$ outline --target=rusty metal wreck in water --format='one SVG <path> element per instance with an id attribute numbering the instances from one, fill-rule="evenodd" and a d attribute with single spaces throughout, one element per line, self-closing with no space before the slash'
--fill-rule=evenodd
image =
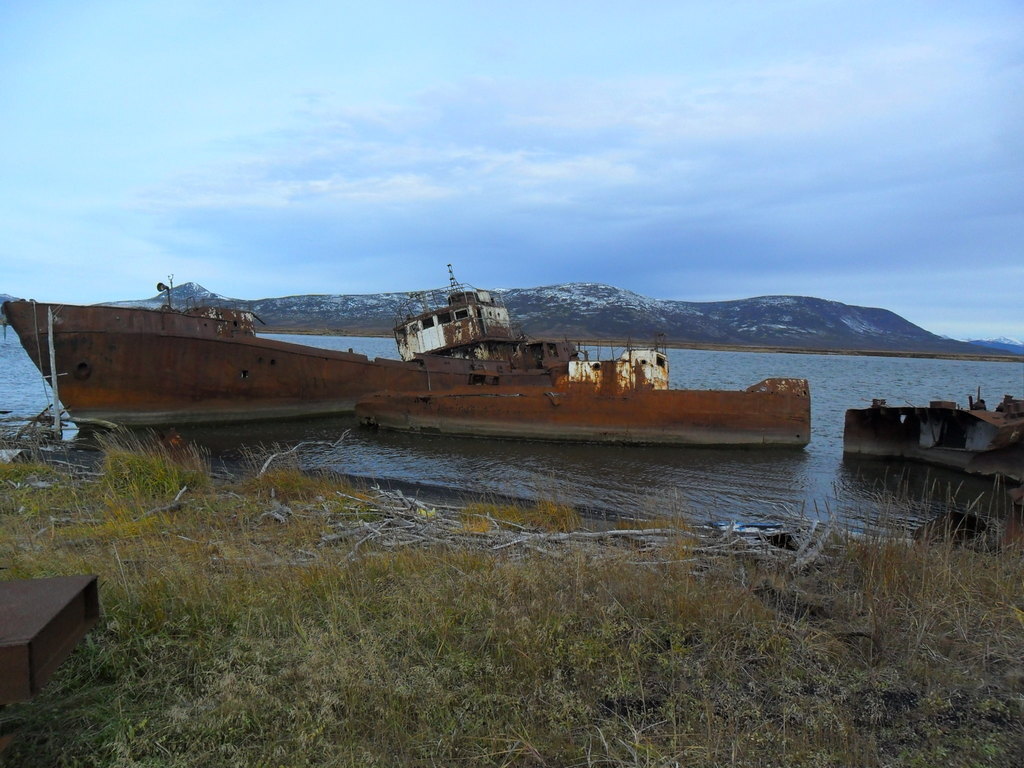
<path id="1" fill-rule="evenodd" d="M 530 340 L 517 328 L 498 295 L 457 282 L 451 274 L 448 288 L 411 294 L 396 319 L 394 333 L 401 359 L 384 359 L 261 338 L 255 332 L 253 313 L 215 307 L 146 309 L 7 302 L 3 309 L 26 351 L 46 378 L 52 373 L 47 348 L 52 343 L 61 399 L 74 421 L 142 425 L 165 425 L 303 417 L 356 411 L 365 423 L 386 428 L 432 430 L 462 434 L 631 443 L 806 446 L 810 435 L 810 399 L 806 379 L 768 379 L 742 391 L 668 389 L 668 359 L 664 347 L 628 348 L 617 358 L 592 361 L 570 341 Z M 52 339 L 45 319 L 53 313 Z"/>
<path id="2" fill-rule="evenodd" d="M 874 400 L 870 408 L 846 410 L 844 430 L 844 453 L 870 456 L 907 458 L 982 475 L 1001 475 L 1024 482 L 1024 401 L 1007 395 L 990 411 L 980 396 L 975 400 L 972 396 L 966 409 L 951 401 L 931 401 L 928 406 L 888 406 L 885 400 Z"/>

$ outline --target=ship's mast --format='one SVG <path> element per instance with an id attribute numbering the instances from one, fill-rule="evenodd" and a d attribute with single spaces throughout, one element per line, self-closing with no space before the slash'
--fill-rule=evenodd
<path id="1" fill-rule="evenodd" d="M 51 392 L 52 396 L 52 425 L 54 436 L 57 440 L 63 440 L 61 417 L 61 408 L 59 399 L 54 336 L 54 317 L 53 308 L 49 306 L 47 326 Z"/>
<path id="2" fill-rule="evenodd" d="M 168 275 L 168 281 L 169 285 L 165 285 L 162 281 L 157 283 L 157 290 L 161 292 L 166 292 L 166 301 L 165 308 L 169 310 L 172 309 L 173 275 Z"/>

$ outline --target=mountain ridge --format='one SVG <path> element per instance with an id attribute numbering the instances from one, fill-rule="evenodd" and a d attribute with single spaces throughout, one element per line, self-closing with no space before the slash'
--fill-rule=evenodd
<path id="1" fill-rule="evenodd" d="M 953 354 L 983 354 L 993 348 L 941 337 L 918 326 L 887 309 L 844 304 L 836 301 L 804 296 L 764 296 L 716 302 L 696 302 L 656 299 L 602 283 L 582 282 L 492 291 L 503 299 L 515 321 L 530 335 L 577 339 L 642 339 L 663 335 L 665 341 L 714 345 L 857 351 L 915 352 Z M 192 282 L 173 288 L 173 303 L 178 306 L 205 304 L 244 308 L 253 311 L 268 327 L 284 331 L 319 330 L 344 333 L 389 335 L 398 312 L 410 298 L 404 291 L 375 294 L 309 294 L 246 300 L 222 296 Z M 166 295 L 160 294 L 148 299 L 103 303 L 115 306 L 158 307 L 165 303 Z"/>
<path id="2" fill-rule="evenodd" d="M 580 341 L 590 339 L 651 339 L 657 336 L 670 343 L 714 346 L 834 351 L 968 355 L 1024 354 L 1024 347 L 1017 338 L 961 341 L 933 334 L 889 310 L 805 296 L 771 295 L 715 302 L 696 302 L 653 298 L 603 283 L 575 282 L 528 288 L 511 288 L 491 291 L 503 299 L 513 318 L 529 335 L 536 337 L 562 337 Z M 267 328 L 283 331 L 319 331 L 357 335 L 390 335 L 398 313 L 407 304 L 410 294 L 402 291 L 373 294 L 306 294 L 256 299 L 237 299 L 216 293 L 190 281 L 172 289 L 172 301 L 175 307 L 206 305 L 243 308 L 254 312 Z M 165 293 L 143 299 L 99 302 L 108 306 L 158 308 L 166 303 Z M 0 301 L 15 299 L 0 293 Z"/>

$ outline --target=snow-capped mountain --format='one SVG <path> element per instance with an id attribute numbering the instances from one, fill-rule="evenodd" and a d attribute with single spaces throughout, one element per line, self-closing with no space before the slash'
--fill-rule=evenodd
<path id="1" fill-rule="evenodd" d="M 504 293 L 506 302 L 527 330 L 540 335 L 565 333 L 612 338 L 644 338 L 663 331 L 669 339 L 715 344 L 848 349 L 863 349 L 944 352 L 978 352 L 965 343 L 946 340 L 913 324 L 889 310 L 854 306 L 811 297 L 791 296 L 768 296 L 721 302 L 690 302 L 652 299 L 606 285 L 590 284 L 570 284 L 530 289 L 514 289 Z"/>
<path id="2" fill-rule="evenodd" d="M 202 306 L 236 306 L 248 304 L 248 301 L 226 297 L 209 291 L 199 284 L 190 281 L 172 288 L 172 306 L 179 307 Z M 159 308 L 167 303 L 167 294 L 162 292 L 148 299 L 102 302 L 102 305 L 144 308 Z"/>
<path id="3" fill-rule="evenodd" d="M 704 303 L 655 299 L 599 283 L 571 283 L 531 288 L 515 288 L 499 291 L 514 319 L 532 336 L 566 337 L 570 339 L 630 339 L 642 341 L 663 333 L 668 341 L 793 348 L 896 351 L 979 354 L 979 348 L 973 344 L 936 336 L 888 310 L 855 306 L 811 297 L 791 296 L 767 296 L 729 301 Z M 389 334 L 395 318 L 410 296 L 404 292 L 362 295 L 305 295 L 249 300 L 226 298 L 192 282 L 173 288 L 172 302 L 175 307 L 205 304 L 246 308 L 254 312 L 268 327 L 286 330 L 324 330 L 362 334 Z M 160 307 L 166 301 L 165 294 L 115 305 Z"/>
<path id="4" fill-rule="evenodd" d="M 392 293 L 361 295 L 340 295 L 318 294 L 247 300 L 227 297 L 210 291 L 196 283 L 189 282 L 173 287 L 171 294 L 172 307 L 179 308 L 198 306 L 220 306 L 249 309 L 267 326 L 287 330 L 343 330 L 355 333 L 390 333 L 398 310 L 408 299 L 408 293 Z M 159 308 L 167 303 L 167 294 L 162 293 L 146 299 L 103 303 L 108 306 Z"/>
<path id="5" fill-rule="evenodd" d="M 969 343 L 992 349 L 1011 352 L 1017 354 L 1024 354 L 1024 340 L 1004 336 L 995 339 L 981 340 L 969 340 Z"/>
<path id="6" fill-rule="evenodd" d="M 1024 341 L 1012 338 L 960 341 L 932 334 L 888 310 L 855 306 L 811 297 L 791 296 L 768 296 L 720 302 L 692 302 L 656 299 L 600 283 L 572 283 L 495 291 L 502 296 L 513 317 L 529 335 L 540 337 L 565 337 L 572 340 L 607 339 L 642 341 L 663 333 L 668 341 L 727 345 L 796 348 L 978 354 L 986 352 L 1024 354 Z M 206 305 L 251 309 L 268 327 L 284 330 L 317 330 L 363 334 L 389 334 L 397 315 L 409 300 L 408 293 L 302 295 L 248 300 L 227 297 L 190 282 L 173 287 L 171 302 L 175 308 Z M 103 303 L 112 306 L 161 308 L 167 301 L 165 292 L 146 299 Z M 15 298 L 0 293 L 0 302 Z"/>

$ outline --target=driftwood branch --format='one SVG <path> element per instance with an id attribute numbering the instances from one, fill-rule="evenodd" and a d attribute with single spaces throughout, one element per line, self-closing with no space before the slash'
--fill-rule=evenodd
<path id="1" fill-rule="evenodd" d="M 554 556 L 570 547 L 596 554 L 626 550 L 640 554 L 656 552 L 672 542 L 686 542 L 685 557 L 635 561 L 647 565 L 690 563 L 713 557 L 744 555 L 760 558 L 802 569 L 823 556 L 831 531 L 831 524 L 818 534 L 818 524 L 794 519 L 787 524 L 782 536 L 773 527 L 768 534 L 756 528 L 733 527 L 678 528 L 670 527 L 572 531 L 564 532 L 542 530 L 484 515 L 478 516 L 490 524 L 484 531 L 468 528 L 464 509 L 452 506 L 426 504 L 400 491 L 372 488 L 364 497 L 338 492 L 338 496 L 358 503 L 360 511 L 353 513 L 331 513 L 332 532 L 321 536 L 320 546 L 343 545 L 350 547 L 347 558 L 360 558 L 369 547 L 391 550 L 411 546 L 461 548 L 516 554 L 537 553 Z M 781 538 L 786 544 L 785 548 L 776 541 Z"/>
<path id="2" fill-rule="evenodd" d="M 171 503 L 148 510 L 137 517 L 136 521 L 143 519 L 152 515 L 170 511 L 177 511 L 183 507 L 184 503 L 181 499 L 184 494 L 189 488 L 184 485 L 178 492 Z"/>
<path id="3" fill-rule="evenodd" d="M 349 434 L 351 430 L 345 430 L 337 440 L 333 442 L 323 441 L 303 441 L 293 446 L 287 450 L 274 453 L 267 457 L 256 476 L 262 476 L 274 461 L 288 455 L 294 454 L 302 448 L 312 445 L 320 445 L 334 448 L 340 445 L 346 438 Z"/>

